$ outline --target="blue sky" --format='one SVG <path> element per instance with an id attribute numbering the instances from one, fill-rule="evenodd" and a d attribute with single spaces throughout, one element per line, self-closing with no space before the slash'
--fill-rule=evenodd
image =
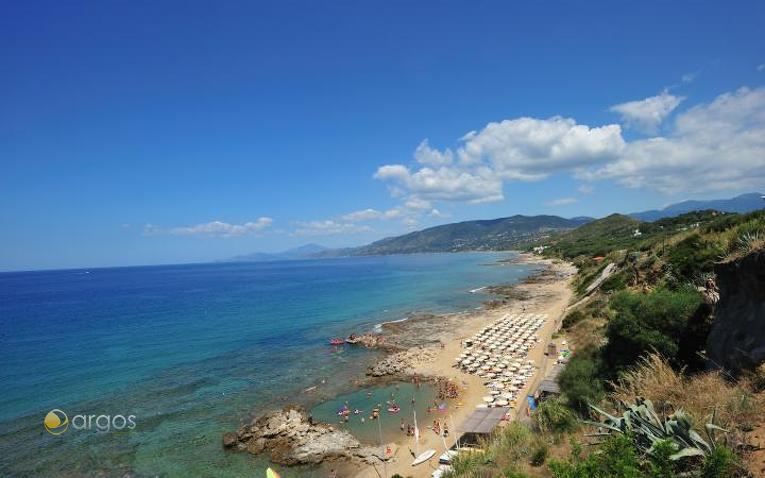
<path id="1" fill-rule="evenodd" d="M 716 198 L 765 189 L 765 44 L 762 40 L 765 4 L 758 2 L 620 2 L 406 2 L 31 2 L 7 3 L 0 24 L 0 270 L 168 263 L 212 260 L 255 251 L 272 251 L 311 242 L 334 246 L 353 245 L 439 223 L 516 214 L 601 215 L 649 209 L 687 198 Z"/>

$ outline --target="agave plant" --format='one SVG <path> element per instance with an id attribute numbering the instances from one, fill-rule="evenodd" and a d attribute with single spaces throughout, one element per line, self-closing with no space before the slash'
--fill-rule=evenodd
<path id="1" fill-rule="evenodd" d="M 635 404 L 620 404 L 624 411 L 621 416 L 612 415 L 590 404 L 590 407 L 605 418 L 602 422 L 586 422 L 591 425 L 607 429 L 606 431 L 590 435 L 599 437 L 606 436 L 613 432 L 627 434 L 633 438 L 638 449 L 643 453 L 652 454 L 659 443 L 668 442 L 673 444 L 676 452 L 669 457 L 674 460 L 695 456 L 706 456 L 711 454 L 717 446 L 716 431 L 727 432 L 724 429 L 714 424 L 715 412 L 705 427 L 706 439 L 693 429 L 691 420 L 681 408 L 663 419 L 657 414 L 651 401 L 638 398 Z"/>

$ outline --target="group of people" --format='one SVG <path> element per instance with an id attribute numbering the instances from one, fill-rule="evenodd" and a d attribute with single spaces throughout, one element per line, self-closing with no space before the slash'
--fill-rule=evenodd
<path id="1" fill-rule="evenodd" d="M 438 399 L 442 400 L 449 399 L 455 399 L 459 397 L 459 388 L 453 381 L 444 379 L 439 379 L 437 382 L 437 393 Z"/>
<path id="2" fill-rule="evenodd" d="M 443 426 L 439 420 L 434 420 L 433 424 L 432 429 L 435 434 L 440 436 L 443 431 L 443 437 L 447 437 L 449 433 L 448 427 L 446 421 L 444 421 Z"/>

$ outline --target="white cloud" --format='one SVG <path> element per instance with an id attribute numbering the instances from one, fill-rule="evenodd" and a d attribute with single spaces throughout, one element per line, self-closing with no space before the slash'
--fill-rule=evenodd
<path id="1" fill-rule="evenodd" d="M 765 71 L 765 63 L 758 65 L 756 68 L 757 71 L 760 72 Z"/>
<path id="2" fill-rule="evenodd" d="M 433 208 L 431 202 L 417 197 L 412 197 L 407 199 L 403 206 L 411 210 L 424 210 Z"/>
<path id="3" fill-rule="evenodd" d="M 396 165 L 386 165 L 378 168 L 374 178 L 393 183 L 394 188 L 392 192 L 395 198 L 399 192 L 405 192 L 410 194 L 418 200 L 441 200 L 464 201 L 475 203 L 495 201 L 502 199 L 502 181 L 486 168 L 471 171 L 456 167 L 442 167 L 435 169 L 426 166 L 413 172 L 408 167 L 398 164 Z"/>
<path id="4" fill-rule="evenodd" d="M 370 208 L 366 209 L 360 210 L 349 213 L 342 216 L 341 219 L 348 222 L 361 222 L 373 220 L 388 219 L 394 219 L 403 216 L 405 212 L 398 208 L 393 208 L 386 211 L 382 211 Z"/>
<path id="5" fill-rule="evenodd" d="M 297 236 L 323 236 L 330 235 L 353 234 L 371 232 L 372 228 L 368 226 L 349 223 L 338 222 L 333 220 L 315 220 L 313 221 L 301 221 L 296 223 L 296 228 L 291 234 Z"/>
<path id="6" fill-rule="evenodd" d="M 482 131 L 472 131 L 461 138 L 462 144 L 455 154 L 447 149 L 442 152 L 434 151 L 425 141 L 419 145 L 414 155 L 418 163 L 423 164 L 423 151 L 427 149 L 427 157 L 440 159 L 424 161 L 429 165 L 413 169 L 400 163 L 379 167 L 374 177 L 389 184 L 393 197 L 407 196 L 409 201 L 463 201 L 471 204 L 503 200 L 503 181 L 534 181 L 543 179 L 553 172 L 581 167 L 615 158 L 624 147 L 620 126 L 615 124 L 592 128 L 578 124 L 573 119 L 557 117 L 547 119 L 521 118 L 488 124 Z"/>
<path id="7" fill-rule="evenodd" d="M 629 126 L 634 127 L 646 133 L 655 133 L 662 122 L 685 98 L 669 94 L 665 89 L 661 94 L 641 100 L 627 102 L 615 105 L 609 108 L 612 111 L 620 114 L 623 122 Z"/>
<path id="8" fill-rule="evenodd" d="M 668 194 L 685 193 L 703 193 L 729 190 L 738 192 L 762 188 L 765 183 L 765 87 L 756 89 L 742 88 L 734 92 L 722 94 L 709 104 L 700 104 L 677 116 L 668 135 L 635 141 L 628 144 L 620 158 L 603 166 L 580 172 L 579 176 L 588 180 L 611 179 L 630 187 L 644 187 Z"/>
<path id="9" fill-rule="evenodd" d="M 273 219 L 266 217 L 261 217 L 253 222 L 248 222 L 241 224 L 231 224 L 220 221 L 213 221 L 192 226 L 173 227 L 168 229 L 150 224 L 146 224 L 143 231 L 144 235 L 164 235 L 187 236 L 228 237 L 242 236 L 260 233 L 267 228 L 273 223 Z"/>
<path id="10" fill-rule="evenodd" d="M 549 206 L 553 206 L 553 207 L 569 205 L 577 202 L 577 199 L 573 197 L 563 197 L 565 198 L 560 198 L 549 201 L 546 204 Z"/>
<path id="11" fill-rule="evenodd" d="M 574 119 L 557 116 L 545 119 L 523 117 L 490 123 L 480 130 L 467 133 L 459 141 L 459 148 L 437 151 L 424 141 L 414 152 L 415 160 L 412 164 L 390 164 L 379 167 L 374 177 L 386 183 L 393 197 L 401 198 L 403 214 L 424 214 L 441 201 L 478 203 L 503 200 L 504 183 L 519 181 L 539 181 L 553 174 L 567 173 L 588 183 L 598 180 L 612 180 L 629 187 L 638 187 L 667 194 L 689 193 L 738 192 L 762 188 L 765 183 L 765 88 L 743 89 L 723 94 L 710 103 L 697 105 L 676 115 L 663 129 L 664 134 L 626 142 L 619 124 L 592 126 L 577 123 Z M 611 107 L 630 122 L 655 129 L 684 99 L 664 91 L 658 96 Z M 579 187 L 580 194 L 589 194 L 594 190 L 589 183 Z"/>
<path id="12" fill-rule="evenodd" d="M 592 194 L 594 191 L 594 187 L 590 185 L 586 184 L 583 184 L 578 187 L 578 190 L 581 194 L 586 195 Z"/>
<path id="13" fill-rule="evenodd" d="M 415 150 L 414 155 L 415 160 L 421 164 L 433 166 L 444 166 L 452 163 L 453 159 L 453 152 L 448 148 L 442 152 L 438 150 L 429 147 L 428 139 L 424 139 Z"/>

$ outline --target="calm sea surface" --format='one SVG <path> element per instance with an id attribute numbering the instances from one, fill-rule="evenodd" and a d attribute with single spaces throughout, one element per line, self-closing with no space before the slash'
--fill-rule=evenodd
<path id="1" fill-rule="evenodd" d="M 361 376 L 367 363 L 375 357 L 375 352 L 327 346 L 328 338 L 367 331 L 381 322 L 402 319 L 410 312 L 446 312 L 477 307 L 487 296 L 468 292 L 486 285 L 517 282 L 532 272 L 535 266 L 497 263 L 509 254 L 466 253 L 373 257 L 287 262 L 189 265 L 11 273 L 0 274 L 0 476 L 119 476 L 128 472 L 138 476 L 259 476 L 264 462 L 245 453 L 223 453 L 220 435 L 249 420 L 250 415 L 287 402 L 303 403 L 331 414 L 339 393 L 346 399 L 359 393 L 348 381 Z M 70 429 L 58 437 L 47 434 L 41 422 L 46 413 L 57 407 L 71 417 L 77 414 L 135 415 L 137 427 L 131 432 L 104 432 Z M 284 470 L 283 476 L 312 476 L 316 470 Z M 308 395 L 301 391 L 316 384 L 317 391 Z M 386 396 L 391 390 L 379 388 L 374 395 Z M 399 425 L 391 419 L 385 434 Z"/>

